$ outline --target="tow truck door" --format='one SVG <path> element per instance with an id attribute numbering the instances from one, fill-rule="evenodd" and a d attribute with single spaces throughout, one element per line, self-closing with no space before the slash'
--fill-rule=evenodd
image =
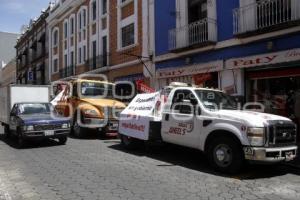
<path id="1" fill-rule="evenodd" d="M 193 93 L 189 90 L 177 90 L 173 97 L 171 108 L 163 114 L 162 133 L 162 137 L 165 142 L 176 144 L 193 148 L 199 148 L 200 140 L 201 128 L 201 124 L 199 120 L 201 120 L 197 115 L 197 105 L 198 103 Z"/>

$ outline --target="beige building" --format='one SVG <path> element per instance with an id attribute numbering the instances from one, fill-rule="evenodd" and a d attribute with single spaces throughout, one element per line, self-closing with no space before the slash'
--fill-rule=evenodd
<path id="1" fill-rule="evenodd" d="M 6 86 L 11 84 L 15 84 L 16 82 L 16 62 L 14 58 L 12 61 L 11 61 L 4 67 L 0 70 L 0 87 Z"/>
<path id="2" fill-rule="evenodd" d="M 153 0 L 62 0 L 52 7 L 50 14 L 47 20 L 49 28 L 49 70 L 51 81 L 67 79 L 83 73 L 102 74 L 107 75 L 110 81 L 131 80 L 143 80 L 148 84 L 151 77 L 151 71 L 153 68 L 151 60 L 153 52 L 154 41 L 153 30 L 153 23 L 149 20 L 153 14 Z"/>

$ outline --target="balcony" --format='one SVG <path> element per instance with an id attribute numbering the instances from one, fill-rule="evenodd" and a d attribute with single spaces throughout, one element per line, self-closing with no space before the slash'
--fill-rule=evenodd
<path id="1" fill-rule="evenodd" d="M 86 63 L 89 67 L 90 70 L 92 70 L 107 66 L 107 58 L 108 54 L 103 55 L 95 56 L 86 61 Z"/>
<path id="2" fill-rule="evenodd" d="M 76 67 L 72 66 L 67 66 L 69 67 L 66 67 L 60 70 L 60 78 L 65 78 L 70 77 L 75 75 L 75 71 L 74 68 Z"/>
<path id="3" fill-rule="evenodd" d="M 176 51 L 183 50 L 187 48 L 195 48 L 208 45 L 213 44 L 217 42 L 217 25 L 216 20 L 215 20 L 207 18 L 190 24 L 189 25 L 170 30 L 169 33 L 169 50 L 172 51 Z"/>
<path id="4" fill-rule="evenodd" d="M 291 26 L 299 25 L 300 15 L 299 9 L 300 9 L 300 0 L 263 0 L 250 5 L 243 7 L 238 8 L 233 10 L 233 18 L 234 34 L 237 35 L 251 34 L 256 34 L 273 31 L 290 27 Z"/>

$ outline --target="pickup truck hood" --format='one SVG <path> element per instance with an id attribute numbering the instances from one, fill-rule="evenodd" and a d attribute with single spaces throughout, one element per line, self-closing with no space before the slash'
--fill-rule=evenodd
<path id="1" fill-rule="evenodd" d="M 42 114 L 38 115 L 34 114 L 36 115 L 21 115 L 19 116 L 21 120 L 22 120 L 25 125 L 31 125 L 48 124 L 58 124 L 69 123 L 69 121 L 68 119 L 63 117 L 55 118 L 49 114 Z"/>
<path id="2" fill-rule="evenodd" d="M 232 110 L 221 110 L 217 111 L 217 115 L 218 114 L 220 118 L 230 119 L 232 120 L 241 122 L 248 126 L 261 127 L 263 127 L 267 125 L 268 123 L 268 121 L 276 120 L 285 121 L 291 121 L 290 119 L 276 115 L 264 113 L 250 111 Z"/>
<path id="3" fill-rule="evenodd" d="M 83 99 L 80 101 L 85 102 L 98 107 L 109 107 L 124 108 L 126 107 L 124 103 L 114 100 L 110 99 L 92 99 L 88 98 L 90 99 Z"/>

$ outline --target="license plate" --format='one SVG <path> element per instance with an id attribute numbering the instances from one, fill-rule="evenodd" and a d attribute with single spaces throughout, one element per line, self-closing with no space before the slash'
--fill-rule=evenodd
<path id="1" fill-rule="evenodd" d="M 54 135 L 54 131 L 52 130 L 48 130 L 50 131 L 45 131 L 45 136 L 53 136 Z"/>
<path id="2" fill-rule="evenodd" d="M 294 153 L 293 151 L 287 151 L 289 152 L 285 152 L 285 157 L 287 161 L 289 161 L 293 159 Z"/>
<path id="3" fill-rule="evenodd" d="M 117 130 L 118 128 L 118 123 L 114 123 L 110 125 L 109 128 L 111 130 Z"/>

